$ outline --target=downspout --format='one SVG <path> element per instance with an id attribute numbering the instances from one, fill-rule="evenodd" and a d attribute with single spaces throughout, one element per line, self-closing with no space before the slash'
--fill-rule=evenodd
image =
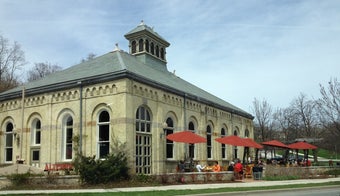
<path id="1" fill-rule="evenodd" d="M 20 138 L 21 142 L 20 143 L 20 159 L 22 159 L 23 143 L 23 139 L 24 123 L 24 106 L 25 102 L 24 104 L 25 96 L 25 87 L 23 87 L 22 92 L 22 108 L 20 109 L 22 109 L 21 113 L 22 111 L 21 122 L 21 131 L 20 135 L 21 133 Z"/>
<path id="2" fill-rule="evenodd" d="M 79 89 L 80 93 L 79 104 L 80 108 L 79 106 L 79 147 L 78 151 L 81 156 L 82 154 L 82 124 L 83 126 L 82 122 L 83 108 L 83 90 L 82 81 L 79 81 L 78 84 L 80 85 Z"/>

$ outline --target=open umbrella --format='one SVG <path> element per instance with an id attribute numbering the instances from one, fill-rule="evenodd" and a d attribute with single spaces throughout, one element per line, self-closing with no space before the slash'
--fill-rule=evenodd
<path id="1" fill-rule="evenodd" d="M 248 147 L 252 147 L 257 149 L 261 149 L 264 147 L 253 140 L 254 139 L 249 138 L 245 138 L 243 139 L 247 142 L 248 146 Z"/>
<path id="2" fill-rule="evenodd" d="M 289 148 L 288 146 L 279 141 L 275 140 L 271 140 L 271 141 L 262 142 L 261 144 L 263 145 L 275 147 L 284 148 Z"/>
<path id="3" fill-rule="evenodd" d="M 189 130 L 185 130 L 185 131 L 176 132 L 172 134 L 170 134 L 166 136 L 167 139 L 175 142 L 179 142 L 192 144 L 199 143 L 205 143 L 207 141 L 206 138 L 203 137 L 196 134 Z"/>
<path id="4" fill-rule="evenodd" d="M 315 146 L 306 142 L 301 141 L 299 142 L 298 142 L 288 145 L 289 148 L 294 149 L 302 149 L 300 150 L 309 149 L 317 149 L 317 146 Z"/>
<path id="5" fill-rule="evenodd" d="M 308 150 L 310 149 L 314 150 L 317 149 L 317 146 L 315 146 L 306 142 L 301 141 L 299 142 L 298 142 L 288 145 L 289 148 L 297 150 L 296 151 L 296 160 L 298 160 L 298 151 L 300 150 L 304 150 L 304 156 L 308 161 Z M 308 164 L 307 165 L 308 167 Z"/>
<path id="6" fill-rule="evenodd" d="M 231 145 L 234 146 L 246 146 L 246 147 L 250 145 L 244 140 L 245 139 L 238 137 L 240 136 L 231 135 L 229 136 L 222 137 L 220 138 L 216 138 L 215 140 L 220 143 L 225 144 Z"/>

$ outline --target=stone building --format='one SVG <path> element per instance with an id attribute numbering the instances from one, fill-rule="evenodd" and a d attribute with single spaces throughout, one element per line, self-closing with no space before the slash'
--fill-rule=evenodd
<path id="1" fill-rule="evenodd" d="M 243 149 L 217 143 L 214 138 L 234 134 L 243 137 L 253 137 L 253 116 L 229 103 L 191 84 L 167 70 L 166 49 L 170 44 L 150 27 L 142 23 L 126 34 L 125 38 L 129 41 L 129 53 L 122 51 L 118 47 L 113 51 L 86 62 L 71 67 L 44 78 L 7 91 L 0 94 L 0 164 L 12 164 L 20 160 L 27 164 L 42 168 L 48 163 L 70 163 L 75 156 L 75 151 L 80 151 L 83 155 L 101 158 L 117 150 L 118 146 L 124 145 L 124 149 L 127 153 L 132 173 L 157 174 L 167 172 L 173 172 L 179 160 L 183 160 L 188 154 L 195 160 L 206 162 L 217 160 L 222 164 L 226 164 L 231 159 L 242 156 Z M 207 142 L 193 145 L 173 142 L 166 139 L 166 135 L 183 130 L 191 130 L 200 135 L 207 138 Z"/>

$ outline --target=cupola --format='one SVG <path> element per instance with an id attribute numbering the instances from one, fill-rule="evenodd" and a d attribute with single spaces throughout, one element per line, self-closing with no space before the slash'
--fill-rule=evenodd
<path id="1" fill-rule="evenodd" d="M 151 65 L 156 68 L 160 68 L 160 65 L 162 69 L 166 68 L 166 49 L 170 44 L 150 27 L 146 25 L 142 22 L 135 28 L 123 36 L 129 41 L 129 53 L 135 56 L 146 64 Z"/>

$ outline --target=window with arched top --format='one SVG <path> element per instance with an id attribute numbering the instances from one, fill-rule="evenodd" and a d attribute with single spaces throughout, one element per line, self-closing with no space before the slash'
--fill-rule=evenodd
<path id="1" fill-rule="evenodd" d="M 206 133 L 207 133 L 206 137 L 207 141 L 207 156 L 208 160 L 210 158 L 212 158 L 212 130 L 210 125 L 208 125 L 206 129 Z"/>
<path id="2" fill-rule="evenodd" d="M 139 42 L 139 52 L 145 51 L 144 50 L 144 45 L 143 41 L 144 43 L 143 39 L 140 39 Z"/>
<path id="3" fill-rule="evenodd" d="M 189 157 L 194 159 L 195 157 L 195 144 L 189 144 Z M 188 127 L 190 131 L 195 132 L 195 126 L 193 122 L 189 122 L 189 123 Z"/>
<path id="4" fill-rule="evenodd" d="M 166 158 L 169 159 L 174 158 L 174 142 L 171 140 L 166 139 Z M 174 132 L 174 124 L 172 118 L 168 117 L 170 118 L 167 118 L 166 122 L 167 126 L 164 131 L 165 131 L 165 135 L 168 136 L 166 135 L 173 134 Z"/>
<path id="5" fill-rule="evenodd" d="M 38 145 L 42 144 L 41 143 L 41 121 L 38 119 L 34 119 L 36 120 L 33 120 L 31 132 L 32 136 L 31 134 L 31 141 L 33 146 Z"/>
<path id="6" fill-rule="evenodd" d="M 98 117 L 97 124 L 98 129 L 97 138 L 97 152 L 98 158 L 103 158 L 108 155 L 109 155 L 110 139 L 110 116 L 108 112 L 106 111 L 101 111 Z"/>
<path id="7" fill-rule="evenodd" d="M 248 129 L 246 129 L 245 132 L 245 137 L 249 138 L 250 134 Z"/>
<path id="8" fill-rule="evenodd" d="M 65 160 L 72 160 L 73 156 L 73 120 L 72 116 L 68 115 L 64 117 L 63 122 L 63 126 L 62 130 L 63 134 L 62 141 L 62 158 Z"/>
<path id="9" fill-rule="evenodd" d="M 226 145 L 222 143 L 221 146 L 222 158 L 225 159 L 226 157 Z M 221 131 L 221 137 L 225 137 L 226 136 L 226 132 L 225 128 L 222 128 Z"/>
<path id="10" fill-rule="evenodd" d="M 150 51 L 152 55 L 154 55 L 154 51 L 155 53 L 154 48 L 154 44 L 155 43 L 151 42 L 150 49 L 152 51 Z"/>
<path id="11" fill-rule="evenodd" d="M 4 145 L 5 153 L 5 162 L 12 162 L 13 160 L 13 129 L 13 125 L 10 121 L 8 124 L 7 122 L 5 133 L 5 141 Z"/>
<path id="12" fill-rule="evenodd" d="M 151 174 L 152 158 L 151 160 L 152 145 L 151 124 L 151 118 L 149 110 L 145 107 L 144 106 L 140 106 L 137 110 L 136 115 L 136 128 L 135 149 L 135 162 L 135 170 L 137 174 Z"/>
<path id="13" fill-rule="evenodd" d="M 145 43 L 145 49 L 148 53 L 150 49 L 149 48 L 149 40 L 146 40 Z"/>
<path id="14" fill-rule="evenodd" d="M 160 56 L 159 53 L 159 46 L 157 44 L 156 49 L 156 56 L 159 57 Z"/>
<path id="15" fill-rule="evenodd" d="M 132 54 L 136 53 L 136 49 L 137 45 L 136 47 L 136 41 L 132 41 L 131 44 L 131 52 Z"/>
<path id="16" fill-rule="evenodd" d="M 165 60 L 165 53 L 164 48 L 161 48 L 160 51 L 160 55 L 162 60 Z"/>

